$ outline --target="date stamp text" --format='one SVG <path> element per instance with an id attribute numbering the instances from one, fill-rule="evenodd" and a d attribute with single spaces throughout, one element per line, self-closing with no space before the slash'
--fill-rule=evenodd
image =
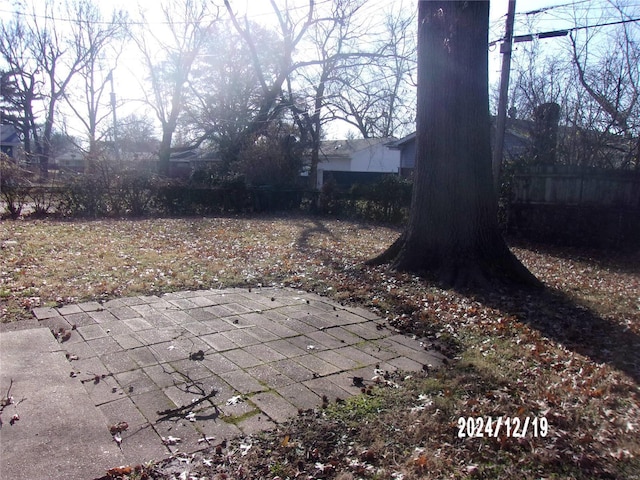
<path id="1" fill-rule="evenodd" d="M 499 438 L 503 436 L 515 438 L 524 438 L 528 436 L 533 438 L 546 437 L 549 433 L 549 425 L 546 417 L 533 417 L 527 416 L 522 418 L 518 417 L 459 417 L 457 422 L 458 438 Z"/>

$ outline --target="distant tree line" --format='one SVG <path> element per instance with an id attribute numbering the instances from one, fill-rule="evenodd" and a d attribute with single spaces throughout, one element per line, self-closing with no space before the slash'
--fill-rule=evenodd
<path id="1" fill-rule="evenodd" d="M 106 145 L 111 147 L 110 156 L 120 153 L 113 146 L 137 146 L 154 132 L 143 124 L 159 125 L 160 135 L 155 144 L 160 174 L 167 174 L 171 154 L 197 147 L 216 155 L 225 171 L 243 170 L 260 182 L 273 166 L 268 160 L 297 157 L 303 147 L 312 154 L 311 177 L 316 173 L 320 141 L 329 122 L 340 119 L 356 127 L 363 137 L 401 135 L 413 129 L 415 85 L 412 74 L 415 67 L 414 9 L 400 1 L 374 16 L 367 0 L 299 3 L 287 10 L 274 0 L 270 2 L 272 23 L 238 12 L 233 0 L 218 4 L 187 0 L 160 3 L 161 20 L 142 12 L 107 11 L 94 0 L 64 1 L 62 9 L 52 0 L 16 4 L 13 18 L 0 24 L 1 120 L 15 126 L 23 141 L 23 149 L 28 162 L 48 171 L 56 134 L 76 143 L 83 150 L 87 171 L 94 171 Z M 124 51 L 145 69 L 141 99 L 114 99 L 110 89 L 114 71 L 123 64 Z M 115 130 L 111 120 L 112 110 L 125 102 L 138 101 L 154 118 L 137 115 L 123 119 Z M 264 158 L 266 166 L 256 166 L 256 158 Z M 284 172 L 275 167 L 273 176 Z"/>

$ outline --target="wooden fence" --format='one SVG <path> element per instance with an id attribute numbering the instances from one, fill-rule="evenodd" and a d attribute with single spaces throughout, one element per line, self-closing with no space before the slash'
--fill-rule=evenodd
<path id="1" fill-rule="evenodd" d="M 640 172 L 616 171 L 568 166 L 545 166 L 532 168 L 514 175 L 511 201 L 508 220 L 508 230 L 534 237 L 566 243 L 602 246 L 640 245 Z"/>

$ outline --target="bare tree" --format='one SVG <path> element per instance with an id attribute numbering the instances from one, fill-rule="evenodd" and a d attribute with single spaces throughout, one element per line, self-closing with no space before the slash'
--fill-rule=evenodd
<path id="1" fill-rule="evenodd" d="M 601 120 L 599 131 L 623 135 L 628 139 L 629 147 L 626 163 L 635 163 L 636 168 L 640 168 L 640 27 L 636 21 L 630 21 L 630 17 L 625 9 L 625 5 L 611 2 L 619 16 L 620 24 L 615 28 L 605 27 L 579 30 L 570 34 L 571 59 L 581 86 L 597 104 L 606 117 Z"/>
<path id="2" fill-rule="evenodd" d="M 309 184 L 311 188 L 317 188 L 317 170 L 320 159 L 320 148 L 324 124 L 336 119 L 330 108 L 326 108 L 333 100 L 335 89 L 331 88 L 343 70 L 356 67 L 359 59 L 376 57 L 378 53 L 365 53 L 358 49 L 358 40 L 363 34 L 363 24 L 355 19 L 364 2 L 354 2 L 338 1 L 333 4 L 331 12 L 324 21 L 314 22 L 310 29 L 310 42 L 314 47 L 317 59 L 310 59 L 301 64 L 296 65 L 287 81 L 290 104 L 295 115 L 300 129 L 311 151 L 310 159 Z M 297 101 L 302 96 L 304 108 L 300 108 Z M 292 86 L 294 83 L 300 85 L 296 92 Z M 308 98 L 310 105 L 305 104 Z"/>
<path id="3" fill-rule="evenodd" d="M 189 139 L 189 144 L 196 146 L 202 145 L 216 151 L 225 169 L 236 160 L 240 152 L 255 134 L 255 126 L 263 98 L 263 89 L 253 64 L 252 52 L 230 21 L 221 21 L 216 23 L 192 69 L 192 77 L 189 83 L 189 95 L 184 117 L 181 123 L 185 137 Z M 250 28 L 255 42 L 261 47 L 257 52 L 261 67 L 266 71 L 276 71 L 280 62 L 278 55 L 280 48 L 280 41 L 274 33 L 259 25 L 251 24 Z"/>
<path id="4" fill-rule="evenodd" d="M 81 68 L 86 60 L 86 53 L 69 47 L 69 39 L 55 22 L 57 7 L 53 1 L 46 1 L 42 10 L 42 5 L 33 5 L 29 18 L 29 24 L 31 39 L 28 52 L 36 60 L 36 70 L 40 73 L 42 81 L 41 96 L 44 103 L 44 125 L 41 137 L 36 143 L 41 171 L 47 175 L 50 157 L 51 141 L 54 130 L 56 113 L 58 113 L 58 103 L 64 96 L 71 81 Z M 69 11 L 69 2 L 64 5 Z"/>
<path id="5" fill-rule="evenodd" d="M 36 103 L 39 98 L 39 91 L 37 63 L 32 60 L 29 55 L 24 54 L 29 51 L 29 46 L 32 41 L 32 32 L 26 24 L 18 16 L 10 21 L 0 23 L 0 54 L 8 69 L 3 74 L 3 86 L 2 90 L 3 102 L 3 121 L 7 121 L 16 127 L 17 131 L 22 135 L 24 151 L 28 162 L 32 160 L 32 150 L 33 142 L 38 140 L 35 109 L 37 108 Z"/>
<path id="6" fill-rule="evenodd" d="M 383 32 L 376 36 L 377 49 L 382 54 L 376 57 L 369 57 L 365 63 L 357 59 L 348 68 L 344 68 L 333 85 L 335 93 L 329 106 L 333 111 L 335 117 L 355 127 L 364 138 L 374 137 L 381 138 L 405 134 L 413 128 L 415 123 L 415 81 L 414 77 L 416 64 L 415 23 L 415 11 L 406 7 L 403 1 L 393 5 L 385 15 Z"/>
<path id="7" fill-rule="evenodd" d="M 185 104 L 185 97 L 192 67 L 198 54 L 218 17 L 218 12 L 211 12 L 207 3 L 190 0 L 179 0 L 161 6 L 165 23 L 168 28 L 152 32 L 150 26 L 141 34 L 134 37 L 141 53 L 147 70 L 151 93 L 146 95 L 145 101 L 153 110 L 162 127 L 162 135 L 159 153 L 159 173 L 167 175 L 169 171 L 173 136 Z"/>
<path id="8" fill-rule="evenodd" d="M 73 4 L 70 12 L 70 36 L 77 57 L 83 59 L 76 76 L 76 80 L 63 93 L 65 100 L 77 119 L 84 127 L 87 143 L 87 171 L 92 171 L 98 152 L 97 142 L 102 136 L 99 130 L 100 125 L 110 116 L 111 111 L 105 93 L 105 87 L 111 76 L 128 33 L 128 16 L 122 11 L 113 11 L 109 19 L 105 20 L 98 6 L 89 0 L 82 0 Z M 108 129 L 102 128 L 103 133 Z"/>
<path id="9" fill-rule="evenodd" d="M 229 0 L 225 0 L 225 5 L 235 27 L 246 43 L 252 55 L 252 63 L 262 89 L 262 100 L 257 114 L 250 129 L 255 133 L 266 127 L 270 120 L 279 117 L 283 108 L 293 112 L 302 136 L 311 148 L 311 156 L 309 182 L 312 188 L 316 187 L 317 168 L 322 127 L 331 117 L 331 111 L 323 111 L 330 103 L 331 93 L 330 84 L 337 80 L 337 72 L 354 66 L 355 59 L 372 58 L 382 55 L 379 51 L 363 51 L 357 41 L 366 33 L 362 24 L 355 21 L 356 14 L 365 2 L 361 0 L 356 2 L 344 0 L 331 1 L 327 8 L 320 8 L 311 0 L 303 15 L 296 16 L 292 10 L 279 7 L 275 0 L 269 0 L 278 24 L 277 29 L 281 44 L 278 64 L 275 71 L 268 72 L 262 64 L 258 53 L 259 49 L 247 18 L 242 21 L 233 10 Z M 304 51 L 304 58 L 299 54 L 297 50 Z"/>

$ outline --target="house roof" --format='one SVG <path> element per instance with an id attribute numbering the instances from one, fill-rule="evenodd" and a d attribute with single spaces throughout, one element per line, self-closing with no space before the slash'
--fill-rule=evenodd
<path id="1" fill-rule="evenodd" d="M 2 124 L 0 126 L 0 144 L 5 145 L 12 146 L 16 146 L 21 143 L 20 139 L 15 129 L 12 125 Z"/>
<path id="2" fill-rule="evenodd" d="M 532 141 L 530 132 L 533 127 L 533 122 L 525 120 L 507 119 L 507 126 L 506 135 L 513 138 L 514 141 L 519 144 L 525 145 Z M 416 139 L 416 132 L 414 132 L 402 138 L 389 143 L 386 146 L 391 149 L 401 149 Z"/>
<path id="3" fill-rule="evenodd" d="M 397 140 L 391 136 L 390 138 L 377 138 L 355 139 L 334 140 L 322 141 L 320 147 L 320 154 L 321 158 L 339 158 L 350 159 L 354 153 L 369 148 L 374 147 L 381 144 L 386 145 Z"/>
<path id="4" fill-rule="evenodd" d="M 400 139 L 398 139 L 394 141 L 387 144 L 387 147 L 391 149 L 400 149 L 406 144 L 414 140 L 416 136 L 416 132 L 414 132 Z"/>

